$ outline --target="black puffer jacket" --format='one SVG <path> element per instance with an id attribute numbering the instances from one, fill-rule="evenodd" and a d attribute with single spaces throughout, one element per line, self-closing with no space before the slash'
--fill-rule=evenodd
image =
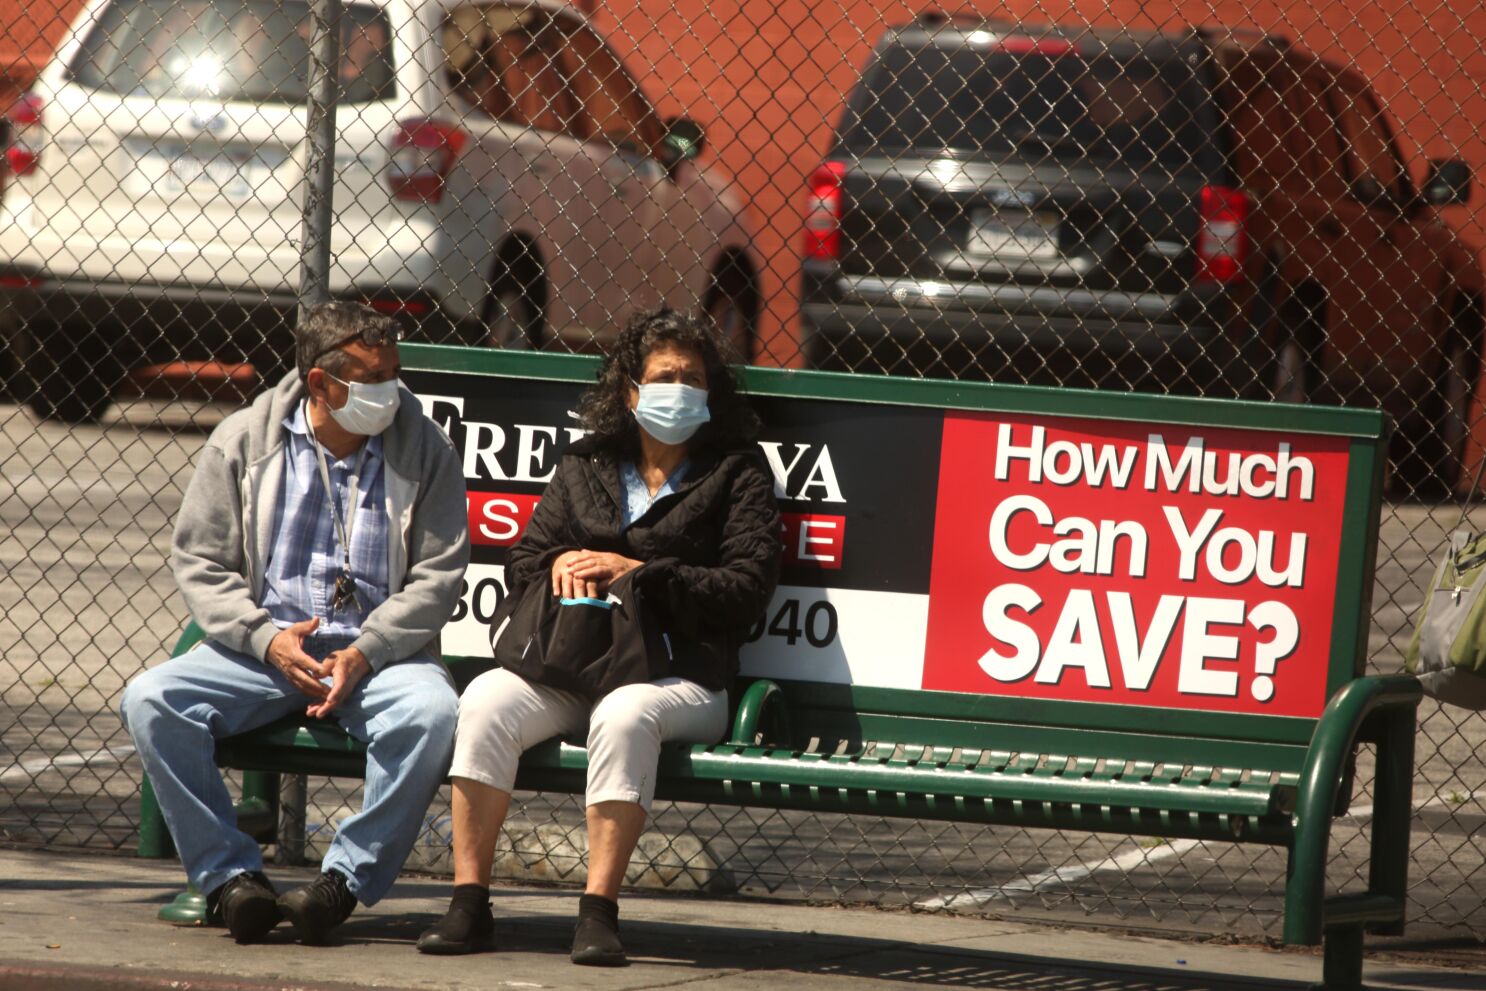
<path id="1" fill-rule="evenodd" d="M 781 557 L 780 519 L 771 474 L 758 449 L 695 453 L 677 492 L 658 500 L 627 529 L 622 529 L 623 488 L 617 457 L 587 437 L 571 445 L 560 462 L 526 530 L 507 558 L 507 581 L 514 598 L 529 581 L 549 582 L 551 563 L 567 550 L 582 549 L 616 553 L 645 562 L 632 578 L 671 644 L 670 672 L 713 690 L 726 690 L 738 669 L 738 649 L 749 628 L 763 614 L 778 582 Z"/>

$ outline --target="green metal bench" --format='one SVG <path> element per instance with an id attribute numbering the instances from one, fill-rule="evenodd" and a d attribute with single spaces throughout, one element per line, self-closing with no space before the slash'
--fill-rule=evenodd
<path id="1" fill-rule="evenodd" d="M 1290 410 L 1174 399 L 1144 407 L 1133 397 L 1057 394 L 945 385 L 918 389 L 915 400 L 963 408 L 1017 408 L 1118 419 L 1129 410 L 1169 423 L 1202 422 L 1324 431 L 1347 438 L 1348 480 L 1324 693 L 1313 717 L 1194 710 L 780 678 L 744 678 L 735 693 L 736 713 L 728 741 L 714 746 L 667 746 L 659 767 L 656 795 L 661 800 L 1268 845 L 1287 851 L 1283 940 L 1288 944 L 1324 944 L 1324 988 L 1345 991 L 1361 987 L 1364 932 L 1398 934 L 1404 927 L 1417 684 L 1411 677 L 1362 675 L 1385 425 L 1377 414 L 1343 410 Z M 218 743 L 218 763 L 244 771 L 244 827 L 264 841 L 272 839 L 280 773 L 360 777 L 364 749 L 332 725 L 290 719 Z M 1332 823 L 1351 801 L 1357 747 L 1375 746 L 1370 865 L 1365 888 L 1327 894 L 1326 871 Z M 748 386 L 755 395 L 816 396 L 828 385 L 839 402 L 903 401 L 887 382 L 748 370 Z M 437 372 L 498 368 L 516 378 L 547 371 L 553 381 L 580 382 L 592 365 L 549 365 L 547 356 L 466 357 L 439 349 L 408 348 L 405 365 Z M 555 739 L 528 751 L 520 766 L 517 789 L 581 795 L 585 787 L 586 752 Z M 142 814 L 141 856 L 170 856 L 169 840 L 147 787 Z M 461 687 L 490 664 L 486 657 L 450 657 L 447 662 Z M 176 647 L 179 654 L 200 636 L 192 628 Z"/>

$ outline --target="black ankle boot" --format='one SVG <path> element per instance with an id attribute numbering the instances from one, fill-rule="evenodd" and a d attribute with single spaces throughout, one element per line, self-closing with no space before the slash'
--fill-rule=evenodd
<path id="1" fill-rule="evenodd" d="M 580 898 L 578 918 L 571 955 L 572 962 L 579 965 L 615 967 L 626 966 L 628 961 L 618 933 L 618 906 L 616 902 L 600 896 L 585 894 Z"/>
<path id="2" fill-rule="evenodd" d="M 416 947 L 420 952 L 438 955 L 461 955 L 495 950 L 494 925 L 489 898 L 489 888 L 474 884 L 456 886 L 449 909 L 439 923 L 424 932 L 417 940 Z"/>
<path id="3" fill-rule="evenodd" d="M 350 891 L 345 877 L 336 870 L 327 870 L 311 883 L 279 897 L 277 903 L 279 909 L 296 929 L 303 945 L 324 945 L 331 930 L 343 923 L 356 907 L 356 898 Z"/>
<path id="4" fill-rule="evenodd" d="M 276 902 L 276 893 L 266 876 L 258 871 L 237 874 L 207 895 L 207 916 L 209 923 L 223 923 L 238 943 L 254 943 L 263 939 L 283 918 Z"/>

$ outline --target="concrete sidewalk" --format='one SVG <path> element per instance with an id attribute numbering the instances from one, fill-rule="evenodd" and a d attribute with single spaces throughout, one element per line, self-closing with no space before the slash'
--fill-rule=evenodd
<path id="1" fill-rule="evenodd" d="M 921 985 L 1034 991 L 1202 991 L 1224 989 L 1295 991 L 1320 979 L 1320 957 L 1253 947 L 1208 945 L 941 915 L 654 895 L 626 895 L 622 908 L 622 930 L 633 964 L 617 971 L 574 967 L 567 959 L 577 892 L 511 887 L 495 891 L 499 952 L 463 958 L 430 958 L 414 952 L 412 941 L 443 912 L 449 890 L 445 881 L 406 877 L 376 909 L 358 910 L 329 948 L 302 948 L 283 926 L 263 945 L 239 947 L 221 929 L 179 929 L 155 921 L 155 911 L 182 888 L 178 864 L 93 855 L 0 849 L 0 989 L 11 991 L 152 991 L 159 988 L 236 991 L 384 988 L 392 989 L 591 988 L 612 991 L 685 985 L 707 991 L 824 991 Z M 1486 989 L 1486 979 L 1476 973 L 1378 961 L 1368 966 L 1373 989 Z M 312 871 L 270 870 L 280 888 L 310 879 Z"/>

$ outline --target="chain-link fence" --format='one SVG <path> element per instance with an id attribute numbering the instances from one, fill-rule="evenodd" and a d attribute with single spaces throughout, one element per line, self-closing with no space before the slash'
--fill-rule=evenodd
<path id="1" fill-rule="evenodd" d="M 632 310 L 661 303 L 710 314 L 746 359 L 760 364 L 1381 406 L 1397 421 L 1373 605 L 1371 667 L 1397 671 L 1426 575 L 1481 450 L 1482 230 L 1471 171 L 1486 161 L 1486 12 L 1474 6 L 1418 3 L 1024 2 L 984 6 L 993 17 L 871 0 L 816 3 L 599 0 L 574 6 L 477 0 L 355 0 L 339 16 L 328 292 L 401 315 L 420 338 L 485 346 L 596 350 Z M 314 22 L 307 0 L 11 0 L 0 4 L 0 59 L 8 86 L 0 217 L 0 623 L 0 828 L 7 839 L 61 846 L 128 847 L 136 824 L 140 772 L 115 712 L 123 683 L 164 656 L 185 619 L 164 559 L 193 456 L 221 414 L 285 371 L 305 249 L 306 106 Z M 1214 930 L 1273 931 L 1285 866 L 1274 850 L 673 805 L 657 813 L 650 880 L 676 885 L 997 911 L 1010 908 Z M 1427 702 L 1421 712 L 1412 877 L 1414 928 L 1486 936 L 1486 720 Z M 502 870 L 568 880 L 581 870 L 581 809 L 531 796 L 507 838 Z M 1333 853 L 1338 878 L 1366 870 L 1367 774 Z M 308 852 L 358 794 L 343 782 L 310 782 Z M 415 863 L 444 868 L 449 830 L 440 798 Z"/>

